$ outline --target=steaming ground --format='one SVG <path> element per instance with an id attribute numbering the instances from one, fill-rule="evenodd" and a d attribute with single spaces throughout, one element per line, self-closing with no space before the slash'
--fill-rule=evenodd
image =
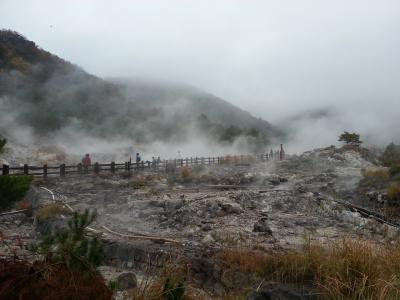
<path id="1" fill-rule="evenodd" d="M 139 275 L 148 268 L 149 258 L 154 268 L 166 258 L 185 259 L 193 266 L 195 285 L 210 295 L 223 295 L 224 289 L 220 283 L 224 279 L 211 266 L 206 256 L 227 248 L 247 248 L 260 250 L 296 248 L 302 245 L 306 238 L 323 243 L 345 237 L 370 241 L 374 243 L 399 243 L 399 229 L 380 223 L 371 218 L 366 218 L 342 205 L 343 201 L 369 206 L 368 195 L 358 192 L 358 184 L 362 176 L 362 170 L 375 167 L 366 152 L 347 148 L 329 147 L 306 152 L 298 156 L 290 156 L 286 160 L 239 164 L 191 167 L 185 176 L 178 170 L 174 175 L 148 170 L 131 174 L 121 173 L 114 175 L 106 173 L 95 176 L 89 175 L 81 177 L 51 178 L 46 182 L 38 178 L 28 196 L 37 205 L 52 204 L 51 194 L 39 187 L 43 186 L 55 193 L 56 200 L 63 201 L 76 210 L 90 209 L 98 211 L 98 218 L 92 227 L 103 234 L 106 244 L 107 276 L 114 276 L 122 271 L 133 271 Z M 4 216 L 0 228 L 6 238 L 0 248 L 0 255 L 10 255 L 16 251 L 19 256 L 28 254 L 23 248 L 13 247 L 15 243 L 25 244 L 37 238 L 37 231 L 42 232 L 62 225 L 65 219 L 57 218 L 33 224 L 23 215 Z M 157 243 L 142 239 L 142 235 L 173 240 L 177 243 Z M 202 282 L 211 275 L 213 279 Z"/>

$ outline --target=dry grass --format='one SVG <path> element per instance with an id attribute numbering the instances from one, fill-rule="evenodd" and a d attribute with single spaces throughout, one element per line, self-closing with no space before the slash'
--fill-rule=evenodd
<path id="1" fill-rule="evenodd" d="M 364 177 L 371 178 L 378 178 L 384 180 L 386 180 L 390 178 L 390 174 L 388 169 L 386 168 L 375 168 L 373 169 L 367 169 L 363 171 L 363 173 Z"/>
<path id="2" fill-rule="evenodd" d="M 394 202 L 399 202 L 400 200 L 400 183 L 396 183 L 394 184 L 393 184 L 388 188 L 387 193 L 390 200 Z"/>
<path id="3" fill-rule="evenodd" d="M 19 201 L 16 206 L 16 209 L 19 210 L 28 210 L 25 213 L 25 214 L 27 217 L 31 217 L 33 213 L 32 210 L 32 204 L 31 200 L 27 199 L 25 199 L 20 201 Z"/>
<path id="4" fill-rule="evenodd" d="M 340 242 L 333 242 L 327 247 L 323 247 L 306 242 L 301 250 L 280 251 L 267 254 L 256 253 L 244 250 L 236 251 L 226 250 L 222 253 L 221 258 L 227 268 L 235 268 L 239 271 L 268 280 L 279 282 L 295 286 L 300 290 L 305 287 L 317 295 L 317 299 L 396 299 L 400 299 L 400 248 L 381 248 L 365 242 L 348 240 L 344 239 Z"/>
<path id="5" fill-rule="evenodd" d="M 361 182 L 360 181 L 360 186 L 362 186 L 368 189 L 373 188 L 379 189 L 383 189 L 387 186 L 390 181 L 390 174 L 388 169 L 386 168 L 371 168 L 369 169 L 363 170 L 363 176 L 364 176 Z"/>
<path id="6" fill-rule="evenodd" d="M 400 215 L 400 184 L 398 181 L 397 183 L 393 183 L 387 188 L 388 202 L 388 206 L 384 208 L 384 213 L 386 217 L 391 218 L 398 218 Z"/>
<path id="7" fill-rule="evenodd" d="M 246 155 L 243 157 L 243 161 L 247 163 L 252 163 L 256 161 L 256 157 L 253 155 Z"/>
<path id="8" fill-rule="evenodd" d="M 182 167 L 180 170 L 180 175 L 184 182 L 190 182 L 193 178 L 191 169 L 187 167 Z"/>
<path id="9" fill-rule="evenodd" d="M 132 299 L 139 300 L 143 300 L 150 299 L 157 300 L 172 299 L 167 297 L 165 288 L 165 284 L 167 280 L 170 282 L 170 286 L 176 287 L 180 283 L 178 282 L 184 283 L 185 289 L 184 297 L 176 300 L 193 300 L 198 298 L 192 296 L 193 290 L 187 286 L 188 269 L 186 265 L 179 265 L 168 263 L 161 269 L 159 273 L 152 276 L 148 274 L 147 277 L 142 280 L 137 289 L 133 290 L 131 295 Z M 146 274 L 153 273 L 149 270 L 147 270 Z"/>
<path id="10" fill-rule="evenodd" d="M 142 178 L 136 178 L 129 181 L 128 185 L 133 188 L 135 189 L 139 189 L 150 185 L 151 181 L 149 181 L 145 178 L 144 177 Z"/>
<path id="11" fill-rule="evenodd" d="M 53 217 L 55 217 L 61 215 L 67 215 L 71 213 L 69 210 L 60 203 L 54 203 L 47 205 L 39 209 L 37 213 L 37 216 L 39 220 L 47 220 Z"/>

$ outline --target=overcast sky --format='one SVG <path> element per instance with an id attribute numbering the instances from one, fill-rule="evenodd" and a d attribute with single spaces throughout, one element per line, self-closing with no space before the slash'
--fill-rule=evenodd
<path id="1" fill-rule="evenodd" d="M 364 115 L 363 119 L 377 116 L 376 123 L 398 116 L 400 112 L 400 0 L 337 0 L 333 1 L 317 0 L 242 1 L 228 0 L 141 0 L 67 0 L 63 1 L 51 0 L 0 0 L 0 27 L 16 30 L 45 49 L 82 67 L 89 72 L 102 77 L 146 77 L 187 83 L 217 95 L 261 117 L 274 121 L 284 116 L 311 108 L 328 106 L 341 107 L 345 105 Z"/>

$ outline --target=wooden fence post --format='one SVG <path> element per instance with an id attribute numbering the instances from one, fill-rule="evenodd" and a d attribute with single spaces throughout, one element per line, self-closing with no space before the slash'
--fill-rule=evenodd
<path id="1" fill-rule="evenodd" d="M 95 174 L 98 174 L 100 171 L 99 163 L 97 162 L 95 162 L 94 166 L 94 170 Z"/>
<path id="2" fill-rule="evenodd" d="M 82 174 L 83 172 L 83 168 L 82 163 L 78 163 L 77 168 L 78 174 Z"/>
<path id="3" fill-rule="evenodd" d="M 115 162 L 111 162 L 111 173 L 114 174 L 115 172 Z"/>
<path id="4" fill-rule="evenodd" d="M 217 164 L 220 164 L 220 157 L 217 157 Z"/>
<path id="5" fill-rule="evenodd" d="M 151 167 L 151 162 L 149 161 L 147 161 L 147 166 L 149 170 Z"/>
<path id="6" fill-rule="evenodd" d="M 141 170 L 144 170 L 144 161 L 141 161 Z"/>
<path id="7" fill-rule="evenodd" d="M 61 164 L 60 167 L 60 175 L 61 177 L 65 177 L 65 173 L 66 175 L 65 170 L 65 164 Z"/>
<path id="8" fill-rule="evenodd" d="M 24 164 L 24 170 L 23 168 L 24 174 L 24 175 L 28 175 L 29 173 L 29 169 L 28 164 Z"/>
<path id="9" fill-rule="evenodd" d="M 43 175 L 46 179 L 48 175 L 48 169 L 47 164 L 44 164 L 43 167 Z"/>
<path id="10" fill-rule="evenodd" d="M 9 175 L 9 165 L 3 164 L 2 171 L 2 175 Z"/>

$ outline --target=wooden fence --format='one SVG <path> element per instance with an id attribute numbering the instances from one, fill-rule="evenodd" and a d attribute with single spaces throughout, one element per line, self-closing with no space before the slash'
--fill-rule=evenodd
<path id="1" fill-rule="evenodd" d="M 3 164 L 2 169 L 2 175 L 10 176 L 27 175 L 48 177 L 46 176 L 59 176 L 64 177 L 69 174 L 79 174 L 83 175 L 88 174 L 98 174 L 106 172 L 115 173 L 120 171 L 137 172 L 145 170 L 156 170 L 168 172 L 173 172 L 176 168 L 191 167 L 201 165 L 235 164 L 248 163 L 259 161 L 267 161 L 273 159 L 283 159 L 283 155 L 278 151 L 272 153 L 252 155 L 231 155 L 216 157 L 193 157 L 181 159 L 162 160 L 153 162 L 149 161 L 142 161 L 138 163 L 129 161 L 122 163 L 110 162 L 112 163 L 100 163 L 96 162 L 89 167 L 85 167 L 80 163 L 76 165 L 70 165 L 62 164 L 58 166 L 49 166 L 46 164 L 42 166 L 30 166 L 26 164 L 20 167 L 13 167 Z"/>

